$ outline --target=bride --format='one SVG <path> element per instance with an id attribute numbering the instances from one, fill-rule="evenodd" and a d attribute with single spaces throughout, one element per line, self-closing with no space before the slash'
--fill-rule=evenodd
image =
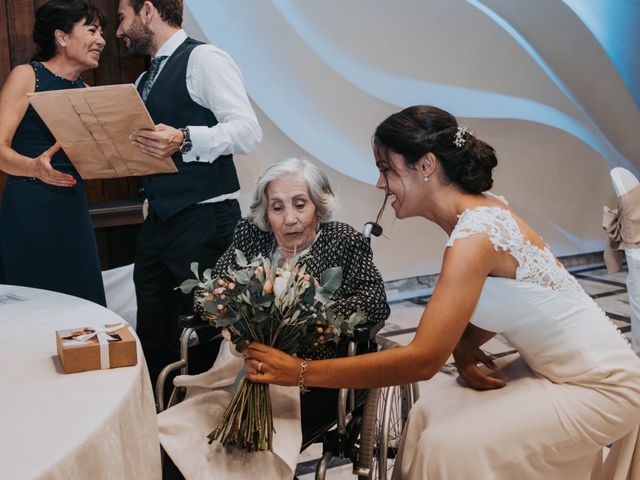
<path id="1" fill-rule="evenodd" d="M 250 381 L 302 386 L 371 388 L 431 379 L 453 353 L 463 383 L 481 392 L 458 386 L 433 390 L 413 407 L 393 477 L 411 479 L 571 479 L 629 478 L 640 473 L 638 434 L 640 419 L 640 362 L 611 322 L 547 248 L 541 237 L 500 199 L 486 192 L 492 187 L 492 171 L 497 163 L 494 150 L 464 127 L 450 114 L 432 106 L 414 106 L 390 116 L 377 128 L 374 138 L 374 152 L 380 175 L 377 187 L 385 191 L 398 218 L 423 217 L 439 225 L 449 236 L 438 283 L 420 321 L 413 341 L 405 347 L 350 358 L 304 361 L 257 343 L 245 350 Z M 486 374 L 477 364 L 492 365 L 479 348 L 498 332 L 520 352 L 521 365 L 512 365 L 499 376 Z M 604 465 L 602 459 L 603 447 L 615 443 Z"/>

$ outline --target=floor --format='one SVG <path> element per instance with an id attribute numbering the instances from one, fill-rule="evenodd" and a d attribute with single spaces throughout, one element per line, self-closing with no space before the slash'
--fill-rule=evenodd
<path id="1" fill-rule="evenodd" d="M 617 326 L 621 332 L 628 336 L 630 331 L 629 302 L 626 287 L 626 270 L 609 275 L 602 264 L 587 265 L 568 267 L 589 295 L 593 297 L 600 306 Z M 413 336 L 421 314 L 427 302 L 435 282 L 435 278 L 415 279 L 411 286 L 401 282 L 394 285 L 386 285 L 391 307 L 391 315 L 380 335 L 400 344 L 407 344 Z M 300 454 L 297 475 L 300 480 L 310 480 L 314 478 L 317 463 L 322 453 L 322 446 L 316 443 Z M 327 472 L 327 479 L 334 480 L 353 479 L 352 464 L 336 458 Z M 496 337 L 482 347 L 493 359 L 514 355 L 516 352 Z M 457 375 L 454 364 L 450 360 L 430 382 L 436 382 L 445 375 Z"/>

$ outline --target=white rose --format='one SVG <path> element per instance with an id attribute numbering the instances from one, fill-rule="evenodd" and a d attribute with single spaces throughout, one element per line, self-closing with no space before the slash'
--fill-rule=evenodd
<path id="1" fill-rule="evenodd" d="M 273 286 L 273 291 L 276 299 L 280 300 L 284 297 L 287 292 L 286 289 L 287 285 L 290 275 L 290 271 L 284 271 L 281 275 L 276 277 Z"/>

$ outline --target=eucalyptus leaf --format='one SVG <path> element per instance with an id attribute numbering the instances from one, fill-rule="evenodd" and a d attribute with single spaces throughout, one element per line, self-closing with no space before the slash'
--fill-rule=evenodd
<path id="1" fill-rule="evenodd" d="M 342 267 L 331 267 L 327 269 L 322 273 L 320 281 L 322 288 L 323 289 L 332 294 L 334 292 L 339 288 L 342 281 Z"/>
<path id="2" fill-rule="evenodd" d="M 217 304 L 214 300 L 207 300 L 209 299 L 205 300 L 203 304 L 203 308 L 208 312 L 215 315 L 218 315 Z"/>
<path id="3" fill-rule="evenodd" d="M 212 270 L 210 267 L 203 272 L 203 278 L 208 281 L 211 281 L 212 279 Z"/>
<path id="4" fill-rule="evenodd" d="M 246 265 L 248 267 L 254 267 L 254 268 L 262 265 L 264 260 L 262 256 L 260 254 L 258 257 L 254 258 L 251 262 Z"/>
<path id="5" fill-rule="evenodd" d="M 191 270 L 194 274 L 197 279 L 199 279 L 199 263 L 197 262 L 191 262 L 190 264 L 190 268 Z"/>
<path id="6" fill-rule="evenodd" d="M 326 291 L 322 288 L 316 290 L 314 298 L 315 298 L 315 300 L 321 303 L 326 304 L 330 302 L 331 300 L 331 293 Z"/>
<path id="7" fill-rule="evenodd" d="M 312 303 L 314 299 L 316 290 L 314 285 L 311 281 L 310 285 L 305 291 L 303 295 L 300 300 L 301 303 L 304 304 L 308 305 Z"/>
<path id="8" fill-rule="evenodd" d="M 235 324 L 239 320 L 238 317 L 233 316 L 231 317 L 223 317 L 221 318 L 219 317 L 216 319 L 215 326 L 221 328 L 227 327 L 227 326 Z"/>
<path id="9" fill-rule="evenodd" d="M 235 259 L 238 266 L 242 268 L 246 267 L 248 263 L 246 258 L 244 254 L 241 250 L 237 249 L 235 249 Z"/>
<path id="10" fill-rule="evenodd" d="M 188 279 L 183 281 L 181 285 L 175 288 L 182 290 L 181 291 L 185 294 L 189 294 L 196 286 L 201 285 L 199 281 L 195 279 Z M 195 263 L 196 267 L 197 270 L 197 263 Z"/>
<path id="11" fill-rule="evenodd" d="M 249 283 L 251 279 L 249 272 L 248 272 L 240 270 L 235 272 L 235 279 L 238 284 L 245 285 L 249 284 Z"/>

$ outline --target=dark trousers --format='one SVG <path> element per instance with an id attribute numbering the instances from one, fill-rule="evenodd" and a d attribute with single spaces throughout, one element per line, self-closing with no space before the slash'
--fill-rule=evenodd
<path id="1" fill-rule="evenodd" d="M 198 262 L 200 272 L 213 266 L 230 245 L 235 227 L 240 218 L 240 209 L 237 200 L 228 200 L 224 202 L 194 205 L 163 222 L 150 210 L 149 215 L 142 226 L 137 239 L 134 273 L 137 303 L 137 332 L 141 342 L 153 386 L 161 369 L 168 364 L 178 359 L 180 330 L 177 321 L 178 315 L 191 313 L 193 309 L 193 297 L 175 289 L 186 279 L 195 277 L 190 268 L 191 262 Z M 213 364 L 217 351 L 209 355 L 196 355 L 194 359 L 190 356 L 190 373 L 207 370 Z M 204 364 L 196 365 L 199 356 L 200 360 Z"/>

